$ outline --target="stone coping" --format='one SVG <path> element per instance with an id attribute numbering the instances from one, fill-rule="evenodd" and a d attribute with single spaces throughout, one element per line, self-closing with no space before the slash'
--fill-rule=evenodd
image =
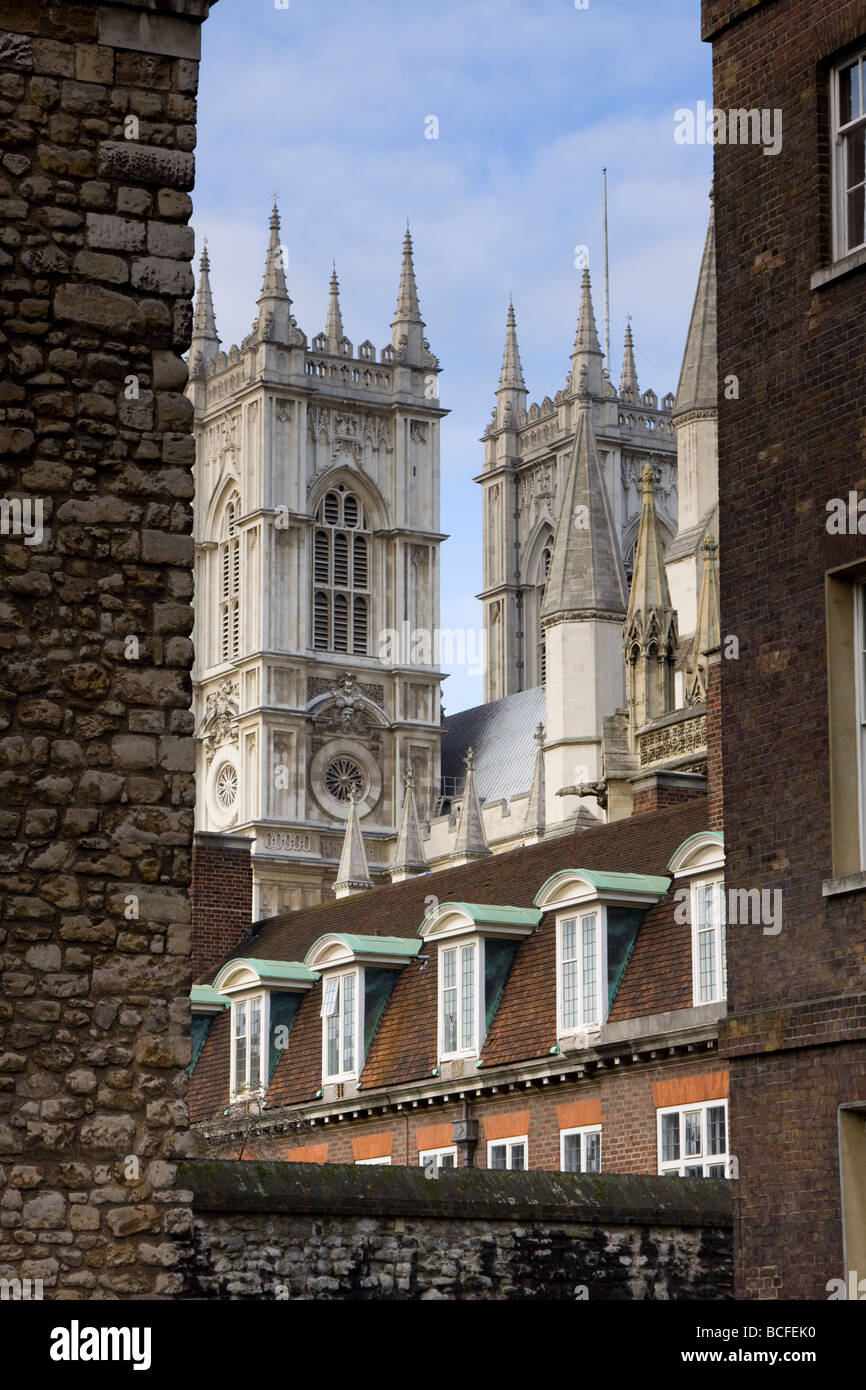
<path id="1" fill-rule="evenodd" d="M 518 1172 L 464 1168 L 441 1170 L 437 1180 L 426 1179 L 420 1167 L 290 1163 L 277 1161 L 203 1159 L 182 1161 L 178 1166 L 178 1184 L 192 1191 L 195 1212 L 272 1212 L 427 1219 L 521 1222 L 561 1222 L 567 1224 L 730 1228 L 734 1219 L 731 1186 L 727 1180 L 647 1175 L 576 1174 L 542 1171 Z"/>

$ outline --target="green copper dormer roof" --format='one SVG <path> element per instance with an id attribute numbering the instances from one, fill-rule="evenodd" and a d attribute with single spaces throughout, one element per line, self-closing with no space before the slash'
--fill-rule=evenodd
<path id="1" fill-rule="evenodd" d="M 257 985 L 283 987 L 297 986 L 301 988 L 310 988 L 319 978 L 301 962 L 248 958 L 233 958 L 222 967 L 214 982 L 215 989 L 228 991 L 240 988 L 251 988 Z"/>
<path id="2" fill-rule="evenodd" d="M 439 904 L 433 911 L 439 916 L 447 910 L 457 913 L 463 913 L 477 925 L 489 925 L 518 926 L 534 928 L 541 919 L 542 913 L 535 909 L 520 908 L 504 905 L 479 904 L 462 902 L 449 902 Z M 425 925 L 433 914 L 428 913 L 418 930 L 419 936 L 423 933 Z"/>
<path id="3" fill-rule="evenodd" d="M 228 1008 L 231 1002 L 211 986 L 198 984 L 191 987 L 190 998 L 193 1011 L 207 1011 Z"/>
<path id="4" fill-rule="evenodd" d="M 575 868 L 561 870 L 549 877 L 535 896 L 534 903 L 544 907 L 556 905 L 558 885 L 564 885 L 570 880 L 580 880 L 591 892 L 589 896 L 599 896 L 615 900 L 620 897 L 626 902 L 645 901 L 659 901 L 667 892 L 671 881 L 668 877 Z"/>
<path id="5" fill-rule="evenodd" d="M 372 964 L 399 965 L 415 957 L 420 949 L 419 942 L 399 937 L 359 935 L 340 933 L 327 933 L 316 940 L 307 953 L 305 960 L 315 970 L 320 972 L 332 965 L 343 965 L 354 959 Z"/>

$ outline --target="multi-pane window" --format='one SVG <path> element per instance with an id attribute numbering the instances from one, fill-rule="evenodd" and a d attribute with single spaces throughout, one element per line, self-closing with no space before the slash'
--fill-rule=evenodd
<path id="1" fill-rule="evenodd" d="M 369 652 L 370 594 L 370 549 L 372 538 L 364 507 L 356 496 L 341 486 L 326 493 L 318 508 L 313 538 L 313 645 L 315 649 L 365 655 Z"/>
<path id="2" fill-rule="evenodd" d="M 441 1026 L 442 1056 L 473 1052 L 476 1047 L 476 944 L 470 944 L 440 949 Z"/>
<path id="3" fill-rule="evenodd" d="M 854 589 L 855 611 L 855 646 L 856 668 L 855 675 L 859 803 L 860 867 L 866 870 L 866 583 L 858 583 Z"/>
<path id="4" fill-rule="evenodd" d="M 833 116 L 835 153 L 836 233 L 836 256 L 842 257 L 866 244 L 866 51 L 835 68 L 833 75 Z"/>
<path id="5" fill-rule="evenodd" d="M 566 1172 L 601 1172 L 601 1126 L 592 1126 L 564 1130 L 560 1131 L 561 1157 L 561 1171 Z"/>
<path id="6" fill-rule="evenodd" d="M 722 1100 L 658 1111 L 659 1172 L 684 1176 L 726 1177 L 728 1167 L 727 1102 Z"/>
<path id="7" fill-rule="evenodd" d="M 346 974 L 328 977 L 324 985 L 322 1013 L 323 1025 L 324 1069 L 325 1080 L 354 1073 L 356 1061 L 356 973 L 352 971 Z"/>
<path id="8" fill-rule="evenodd" d="M 693 957 L 694 1005 L 725 999 L 726 994 L 725 904 L 723 880 L 696 883 L 692 887 Z"/>
<path id="9" fill-rule="evenodd" d="M 265 1052 L 263 1045 L 265 999 L 262 995 L 236 1001 L 232 1007 L 232 1099 L 260 1090 L 263 1084 L 263 1067 Z"/>
<path id="10" fill-rule="evenodd" d="M 220 581 L 219 638 L 219 661 L 227 661 L 239 656 L 240 553 L 240 539 L 237 533 L 237 524 L 239 516 L 239 498 L 237 493 L 233 493 L 225 509 L 222 540 L 219 551 Z"/>
<path id="11" fill-rule="evenodd" d="M 426 1168 L 435 1161 L 437 1168 L 457 1168 L 457 1153 L 456 1146 L 449 1148 L 419 1151 L 419 1166 Z"/>
<path id="12" fill-rule="evenodd" d="M 559 921 L 559 976 L 560 1032 L 565 1033 L 596 1025 L 600 1022 L 600 947 L 601 935 L 598 911 L 593 911 Z"/>
<path id="13" fill-rule="evenodd" d="M 520 1137 L 488 1142 L 488 1168 L 493 1169 L 525 1170 L 528 1166 L 527 1158 L 528 1154 L 528 1143 L 526 1135 Z"/>

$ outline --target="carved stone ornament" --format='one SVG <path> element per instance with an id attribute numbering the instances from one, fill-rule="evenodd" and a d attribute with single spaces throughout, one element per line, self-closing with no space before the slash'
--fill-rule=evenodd
<path id="1" fill-rule="evenodd" d="M 207 696 L 205 711 L 200 733 L 209 763 L 218 748 L 228 743 L 238 743 L 238 734 L 236 724 L 239 709 L 237 680 L 226 680 Z"/>

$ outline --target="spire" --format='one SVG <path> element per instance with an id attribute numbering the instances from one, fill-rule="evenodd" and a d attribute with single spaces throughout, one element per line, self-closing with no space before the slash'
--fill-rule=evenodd
<path id="1" fill-rule="evenodd" d="M 204 364 L 215 357 L 220 349 L 220 341 L 217 330 L 210 281 L 210 263 L 205 239 L 200 264 L 200 274 L 194 318 L 189 360 L 189 371 L 191 377 L 202 375 Z"/>
<path id="2" fill-rule="evenodd" d="M 397 882 L 414 874 L 426 872 L 428 867 L 422 841 L 414 791 L 414 773 L 410 766 L 404 773 L 404 797 L 401 820 L 391 873 L 392 882 Z"/>
<path id="3" fill-rule="evenodd" d="M 552 619 L 624 618 L 627 607 L 623 565 L 619 540 L 605 483 L 591 419 L 591 404 L 583 376 L 578 401 L 579 414 L 571 462 L 565 485 L 541 614 L 542 622 Z"/>
<path id="4" fill-rule="evenodd" d="M 706 654 L 719 646 L 721 641 L 718 596 L 717 567 L 717 545 L 709 533 L 703 542 L 704 564 L 696 627 L 689 658 L 686 697 L 687 706 L 706 700 L 707 678 L 707 665 Z"/>
<path id="5" fill-rule="evenodd" d="M 475 755 L 470 747 L 465 758 L 466 775 L 454 846 L 453 857 L 463 862 L 490 854 L 482 813 L 475 780 Z"/>
<path id="6" fill-rule="evenodd" d="M 544 748 L 545 731 L 543 723 L 539 723 L 534 734 L 537 749 L 531 789 L 523 828 L 527 832 L 534 832 L 540 838 L 543 834 L 545 827 L 545 805 Z"/>
<path id="7" fill-rule="evenodd" d="M 664 560 L 664 550 L 655 507 L 655 482 L 652 466 L 646 463 L 642 477 L 643 501 L 628 612 L 623 631 L 628 702 L 632 734 L 649 721 L 667 713 L 673 706 L 673 675 L 677 644 L 676 617 L 672 606 Z"/>
<path id="8" fill-rule="evenodd" d="M 637 400 L 639 396 L 639 390 L 634 355 L 634 346 L 630 318 L 629 319 L 626 328 L 623 363 L 619 395 L 622 399 Z"/>
<path id="9" fill-rule="evenodd" d="M 642 473 L 642 506 L 626 624 L 627 633 L 642 623 L 641 634 L 646 633 L 652 615 L 668 614 L 673 612 L 664 559 L 664 546 L 658 524 L 655 502 L 655 480 L 652 466 L 647 462 Z"/>
<path id="10" fill-rule="evenodd" d="M 602 394 L 602 366 L 603 356 L 599 342 L 591 295 L 591 285 L 588 266 L 583 273 L 581 299 L 577 332 L 572 355 L 572 388 L 577 394 L 580 384 L 582 372 L 586 370 L 587 390 L 594 395 Z"/>
<path id="11" fill-rule="evenodd" d="M 421 317 L 414 269 L 412 240 L 407 220 L 407 226 L 403 244 L 403 252 L 400 283 L 394 319 L 392 323 L 392 344 L 398 361 L 419 364 L 424 350 L 423 330 L 425 325 Z"/>
<path id="12" fill-rule="evenodd" d="M 711 200 L 710 218 L 674 409 L 674 417 L 693 410 L 716 410 L 718 394 L 716 262 L 714 208 Z"/>
<path id="13" fill-rule="evenodd" d="M 263 337 L 276 341 L 287 342 L 290 337 L 290 300 L 287 289 L 280 236 L 280 218 L 275 197 L 269 224 L 270 233 L 262 291 L 258 301 L 259 310 L 258 325 Z"/>
<path id="14" fill-rule="evenodd" d="M 358 812 L 358 802 L 359 796 L 357 788 L 352 788 L 349 817 L 347 822 L 337 878 L 334 884 L 335 895 L 339 898 L 361 891 L 372 888 Z"/>
<path id="15" fill-rule="evenodd" d="M 341 314 L 339 294 L 339 283 L 334 265 L 330 281 L 328 318 L 325 333 L 327 340 L 328 352 L 336 354 L 342 351 L 341 344 L 345 336 Z"/>
<path id="16" fill-rule="evenodd" d="M 504 353 L 497 395 L 497 404 L 495 414 L 495 427 L 500 428 L 511 427 L 516 429 L 519 411 L 526 409 L 527 392 L 519 353 L 516 330 L 516 323 L 513 304 L 509 299 Z"/>

